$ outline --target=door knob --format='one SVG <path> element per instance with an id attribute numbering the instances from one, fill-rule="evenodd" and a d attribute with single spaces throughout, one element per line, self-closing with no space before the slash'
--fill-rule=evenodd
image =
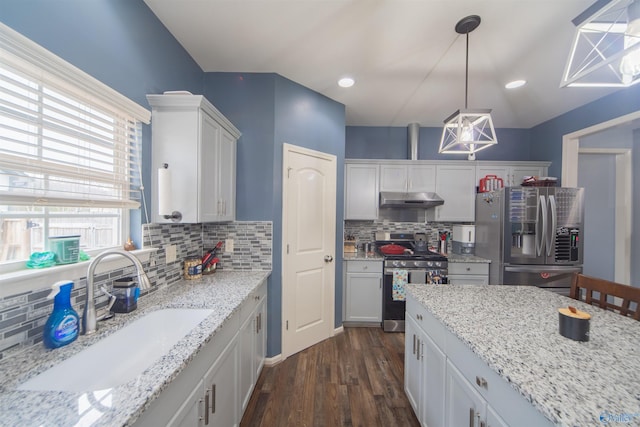
<path id="1" fill-rule="evenodd" d="M 327 263 L 328 263 L 333 261 L 333 257 L 331 255 L 327 255 L 324 257 L 324 261 Z"/>

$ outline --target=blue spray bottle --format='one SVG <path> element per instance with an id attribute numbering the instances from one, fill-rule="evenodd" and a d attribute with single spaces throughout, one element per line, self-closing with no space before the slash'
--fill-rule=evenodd
<path id="1" fill-rule="evenodd" d="M 53 349 L 61 347 L 72 342 L 77 338 L 79 331 L 79 317 L 76 311 L 72 308 L 70 300 L 73 281 L 61 281 L 52 285 L 52 290 L 46 299 L 51 299 L 55 297 L 53 310 L 44 327 L 43 336 L 43 342 L 45 347 Z"/>

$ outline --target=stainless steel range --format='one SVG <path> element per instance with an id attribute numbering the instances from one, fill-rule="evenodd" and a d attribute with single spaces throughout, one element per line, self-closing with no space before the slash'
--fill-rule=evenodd
<path id="1" fill-rule="evenodd" d="M 384 258 L 383 303 L 383 331 L 388 332 L 403 332 L 405 328 L 405 302 L 401 292 L 394 292 L 394 275 L 396 281 L 396 285 L 406 283 L 448 284 L 448 263 L 446 257 L 438 253 L 429 251 L 427 246 L 423 242 L 422 234 L 402 233 L 376 233 L 376 247 Z M 381 247 L 392 244 L 404 247 L 403 253 L 393 254 L 386 254 L 381 251 Z"/>

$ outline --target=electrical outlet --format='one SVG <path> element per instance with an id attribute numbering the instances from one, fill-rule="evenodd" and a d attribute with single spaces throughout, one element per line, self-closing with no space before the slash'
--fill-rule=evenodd
<path id="1" fill-rule="evenodd" d="M 224 252 L 229 253 L 234 251 L 234 240 L 232 239 L 226 239 L 225 242 L 224 247 Z"/>
<path id="2" fill-rule="evenodd" d="M 177 258 L 176 249 L 176 245 L 167 245 L 163 248 L 165 249 L 166 262 L 167 264 L 175 262 Z"/>

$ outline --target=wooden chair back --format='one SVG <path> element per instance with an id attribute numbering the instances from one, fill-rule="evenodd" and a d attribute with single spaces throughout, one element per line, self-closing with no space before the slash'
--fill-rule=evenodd
<path id="1" fill-rule="evenodd" d="M 570 294 L 570 298 L 583 301 L 589 304 L 595 305 L 607 310 L 611 310 L 640 321 L 640 288 L 638 288 L 602 279 L 588 276 L 578 273 L 574 273 Z M 622 303 L 618 306 L 615 301 L 609 301 L 609 296 L 621 298 Z M 594 292 L 599 294 L 596 299 Z M 581 294 L 584 289 L 584 296 Z"/>

